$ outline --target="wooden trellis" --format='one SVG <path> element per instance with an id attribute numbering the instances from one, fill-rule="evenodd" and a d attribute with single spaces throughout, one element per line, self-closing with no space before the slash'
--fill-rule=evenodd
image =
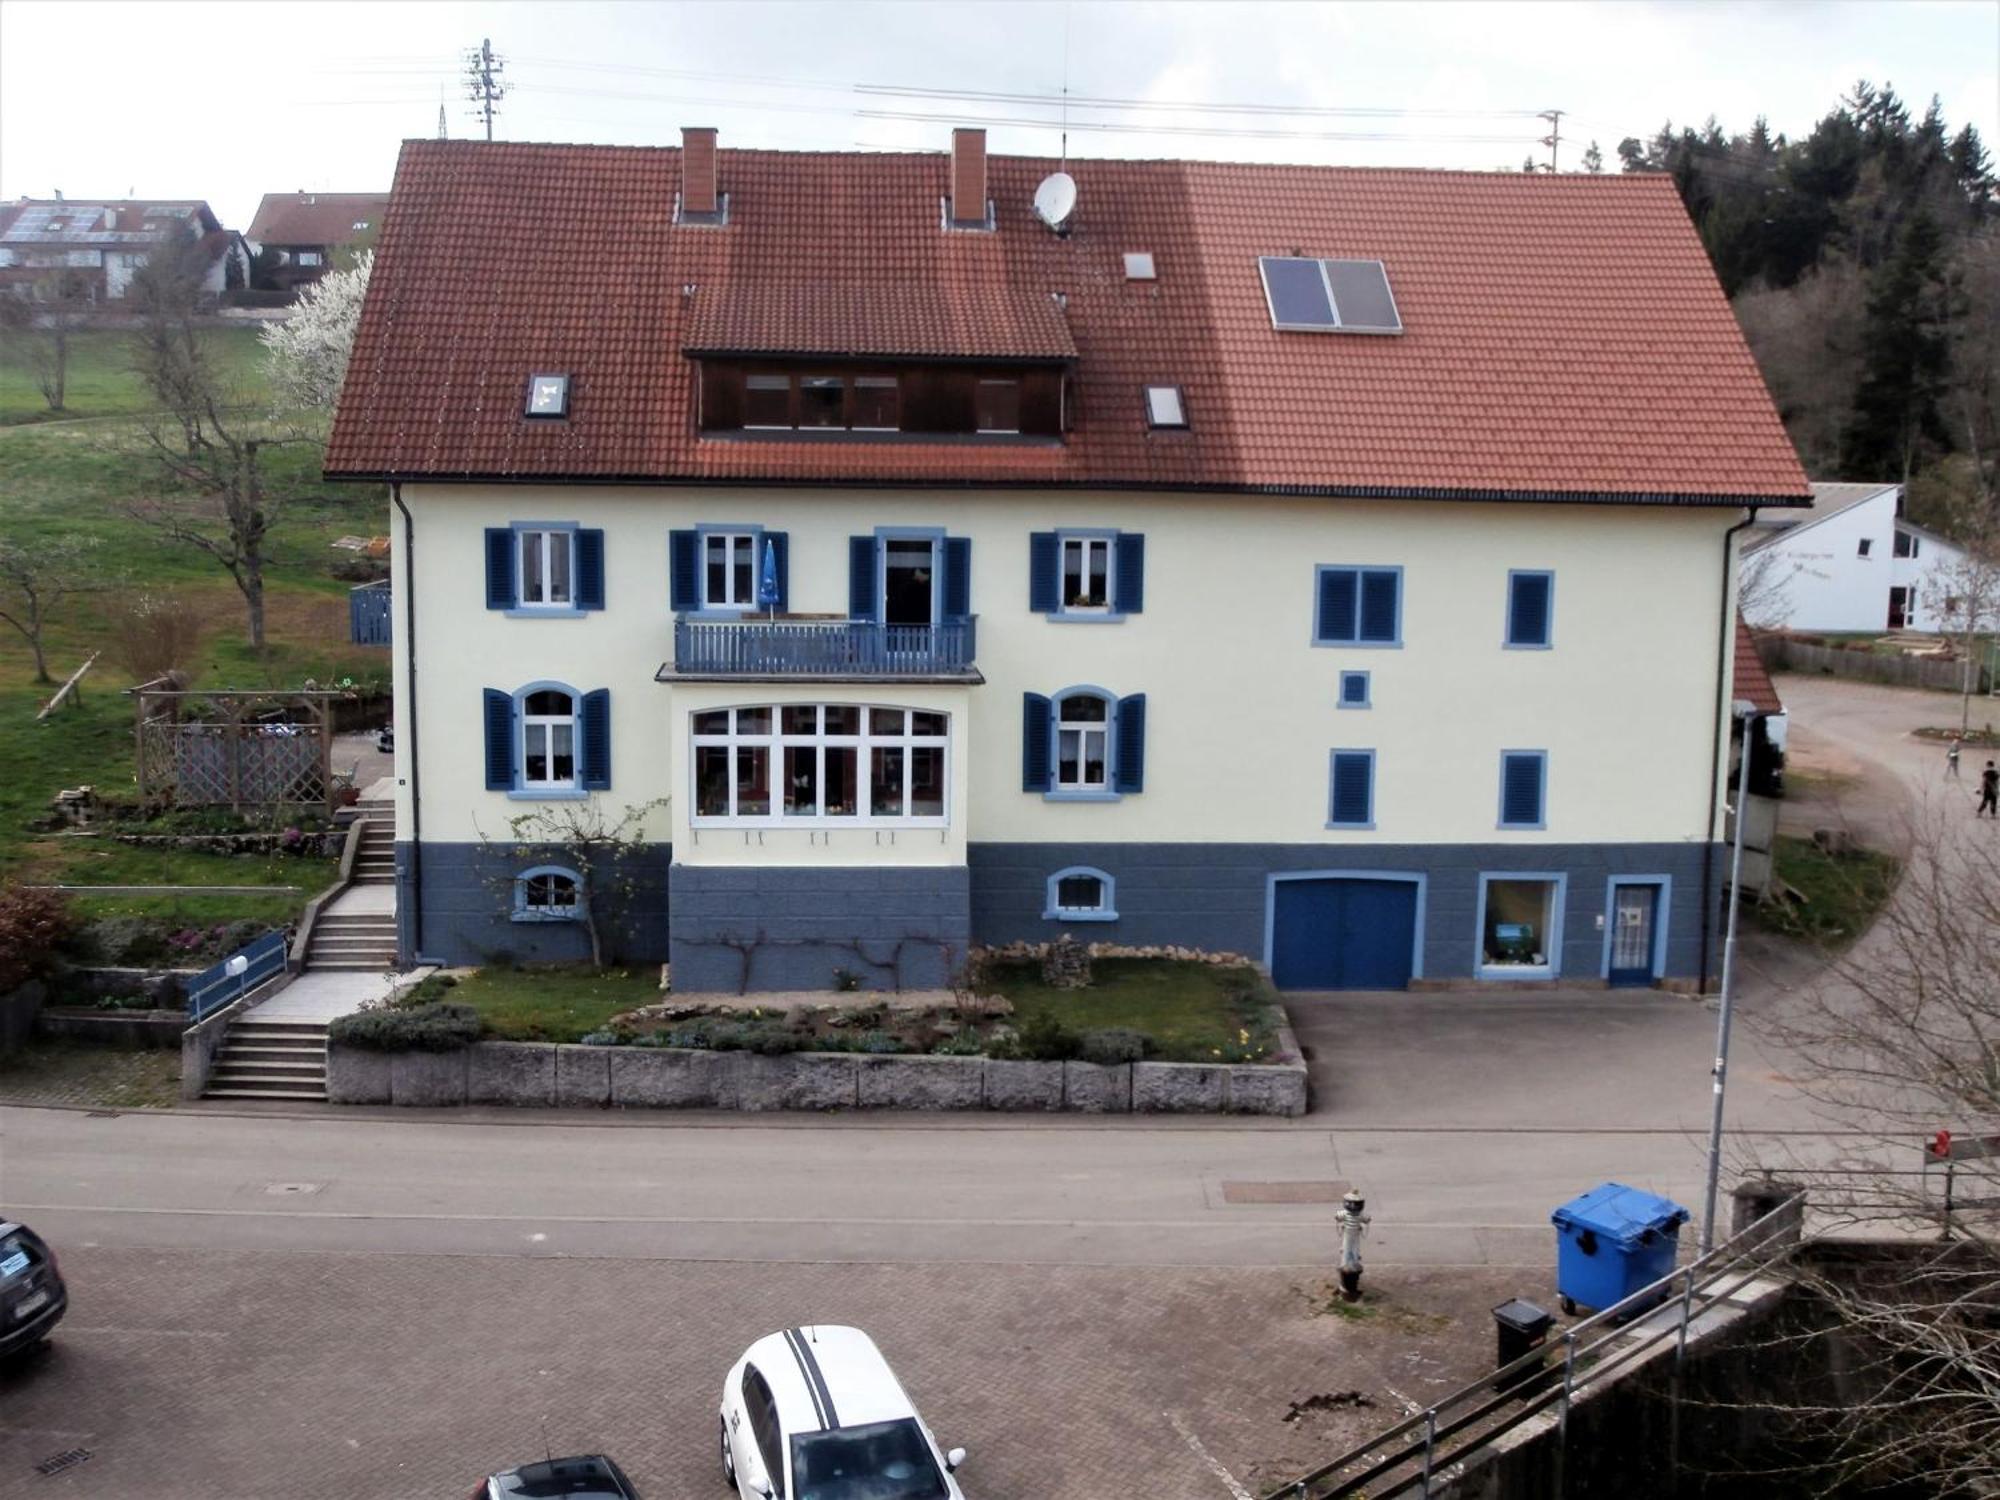
<path id="1" fill-rule="evenodd" d="M 334 690 L 249 691 L 177 691 L 143 688 L 137 691 L 137 777 L 142 796 L 185 806 L 226 806 L 237 812 L 259 808 L 316 807 L 332 814 L 336 789 L 332 772 L 332 699 L 350 695 Z"/>

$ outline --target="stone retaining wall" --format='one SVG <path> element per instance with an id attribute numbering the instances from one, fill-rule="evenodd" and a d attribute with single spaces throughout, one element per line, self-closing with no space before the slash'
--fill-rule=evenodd
<path id="1" fill-rule="evenodd" d="M 168 1050 L 180 1047 L 182 1036 L 190 1024 L 184 1010 L 129 1010 L 44 1006 L 37 1027 L 43 1036 L 134 1050 Z"/>
<path id="2" fill-rule="evenodd" d="M 1307 1107 L 1307 1071 L 1289 1029 L 1284 1029 L 1280 1062 L 1265 1064 L 1197 1064 L 1156 1062 L 1103 1066 L 1076 1061 L 1041 1062 L 970 1057 L 803 1052 L 770 1056 L 734 1051 L 489 1042 L 450 1052 L 385 1054 L 333 1043 L 328 1046 L 327 1092 L 330 1103 L 431 1107 L 466 1104 L 547 1107 L 778 1110 L 891 1109 L 1303 1115 Z"/>

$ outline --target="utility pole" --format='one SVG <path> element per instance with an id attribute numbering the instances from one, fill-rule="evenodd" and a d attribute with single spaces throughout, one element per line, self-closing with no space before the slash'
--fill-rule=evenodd
<path id="1" fill-rule="evenodd" d="M 1547 170 L 1551 173 L 1558 171 L 1558 155 L 1560 140 L 1560 118 L 1567 112 L 1559 109 L 1554 109 L 1542 112 L 1537 116 L 1550 124 L 1550 134 L 1540 139 L 1540 144 L 1549 148 L 1551 154 Z"/>
<path id="2" fill-rule="evenodd" d="M 495 56 L 489 39 L 483 39 L 479 49 L 468 52 L 465 71 L 467 96 L 475 105 L 474 115 L 483 117 L 486 140 L 493 140 L 493 124 L 497 105 L 507 92 L 505 83 L 499 76 L 504 70 L 504 60 Z"/>

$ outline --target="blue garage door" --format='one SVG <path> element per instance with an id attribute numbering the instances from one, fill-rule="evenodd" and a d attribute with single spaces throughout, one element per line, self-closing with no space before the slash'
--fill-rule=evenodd
<path id="1" fill-rule="evenodd" d="M 1411 979 L 1416 925 L 1417 886 L 1414 881 L 1326 878 L 1277 881 L 1273 919 L 1272 971 L 1275 984 L 1284 989 L 1393 989 L 1406 987 Z"/>

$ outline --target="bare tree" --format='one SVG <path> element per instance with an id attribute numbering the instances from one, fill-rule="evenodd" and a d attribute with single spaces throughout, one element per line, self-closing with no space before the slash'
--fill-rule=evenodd
<path id="1" fill-rule="evenodd" d="M 1778 1403 L 1777 1414 L 1810 1439 L 1818 1481 L 1834 1494 L 1915 1476 L 1934 1494 L 1992 1495 L 2000 1485 L 2000 1156 L 1964 1155 L 1966 1140 L 2000 1139 L 2000 842 L 1967 823 L 1967 806 L 1955 802 L 1919 816 L 1903 881 L 1876 927 L 1819 984 L 1809 986 L 1762 1026 L 1792 1056 L 1786 1072 L 1819 1109 L 1838 1148 L 1830 1157 L 1787 1166 L 1830 1226 L 1910 1237 L 1943 1229 L 1944 1240 L 1927 1250 L 1918 1245 L 1886 1266 L 1803 1265 L 1797 1268 L 1833 1313 L 1831 1329 L 1811 1336 L 1838 1339 L 1839 1401 Z M 1938 1131 L 1950 1131 L 1961 1144 L 1937 1153 Z M 1945 1211 L 1945 1171 L 1955 1208 Z"/>
<path id="2" fill-rule="evenodd" d="M 207 298 L 201 288 L 207 254 L 191 236 L 159 247 L 133 277 L 127 297 L 142 319 L 133 347 L 136 366 L 163 408 L 144 428 L 144 447 L 170 481 L 164 492 L 128 504 L 128 513 L 168 538 L 205 552 L 229 574 L 244 599 L 250 646 L 260 649 L 265 645 L 264 596 L 269 537 L 283 498 L 271 488 L 264 466 L 266 449 L 310 438 L 282 427 L 243 392 L 234 390 L 214 358 L 200 322 Z"/>
<path id="3" fill-rule="evenodd" d="M 67 373 L 73 338 L 86 324 L 94 308 L 93 283 L 83 269 L 67 267 L 51 267 L 31 282 L 28 298 L 8 298 L 0 303 L 0 331 L 4 331 L 7 343 L 21 351 L 50 412 L 66 411 Z"/>
<path id="4" fill-rule="evenodd" d="M 602 970 L 615 916 L 640 892 L 642 877 L 639 861 L 655 844 L 646 836 L 645 824 L 650 815 L 668 805 L 664 798 L 626 807 L 614 817 L 594 794 L 581 800 L 549 804 L 509 819 L 510 840 L 500 845 L 480 834 L 489 851 L 490 885 L 510 899 L 518 870 L 540 860 L 561 866 L 577 876 L 576 916 L 586 931 L 593 968 Z"/>
<path id="5" fill-rule="evenodd" d="M 114 580 L 97 564 L 95 539 L 59 536 L 53 537 L 0 538 L 0 619 L 20 634 L 33 652 L 36 683 L 52 682 L 46 666 L 43 635 L 46 624 L 65 599 L 73 595 L 99 591 L 112 586 Z"/>
<path id="6" fill-rule="evenodd" d="M 1761 629 L 1783 629 L 1790 616 L 1792 607 L 1789 596 L 1790 575 L 1784 570 L 1775 547 L 1766 546 L 1741 558 L 1738 569 L 1738 614 L 1752 626 Z"/>
<path id="7" fill-rule="evenodd" d="M 1966 538 L 1960 557 L 1931 569 L 1925 588 L 1937 597 L 1942 633 L 1952 638 L 1961 658 L 1963 673 L 1961 688 L 1961 734 L 1970 729 L 1971 699 L 1979 680 L 1982 652 L 1989 637 L 2000 630 L 2000 529 Z"/>
<path id="8" fill-rule="evenodd" d="M 1841 437 L 1862 377 L 1863 364 L 1858 335 L 1865 304 L 1864 274 L 1850 261 L 1833 259 L 1789 288 L 1749 287 L 1738 294 L 1732 306 L 1808 474 L 1829 474 L 1838 468 Z"/>

